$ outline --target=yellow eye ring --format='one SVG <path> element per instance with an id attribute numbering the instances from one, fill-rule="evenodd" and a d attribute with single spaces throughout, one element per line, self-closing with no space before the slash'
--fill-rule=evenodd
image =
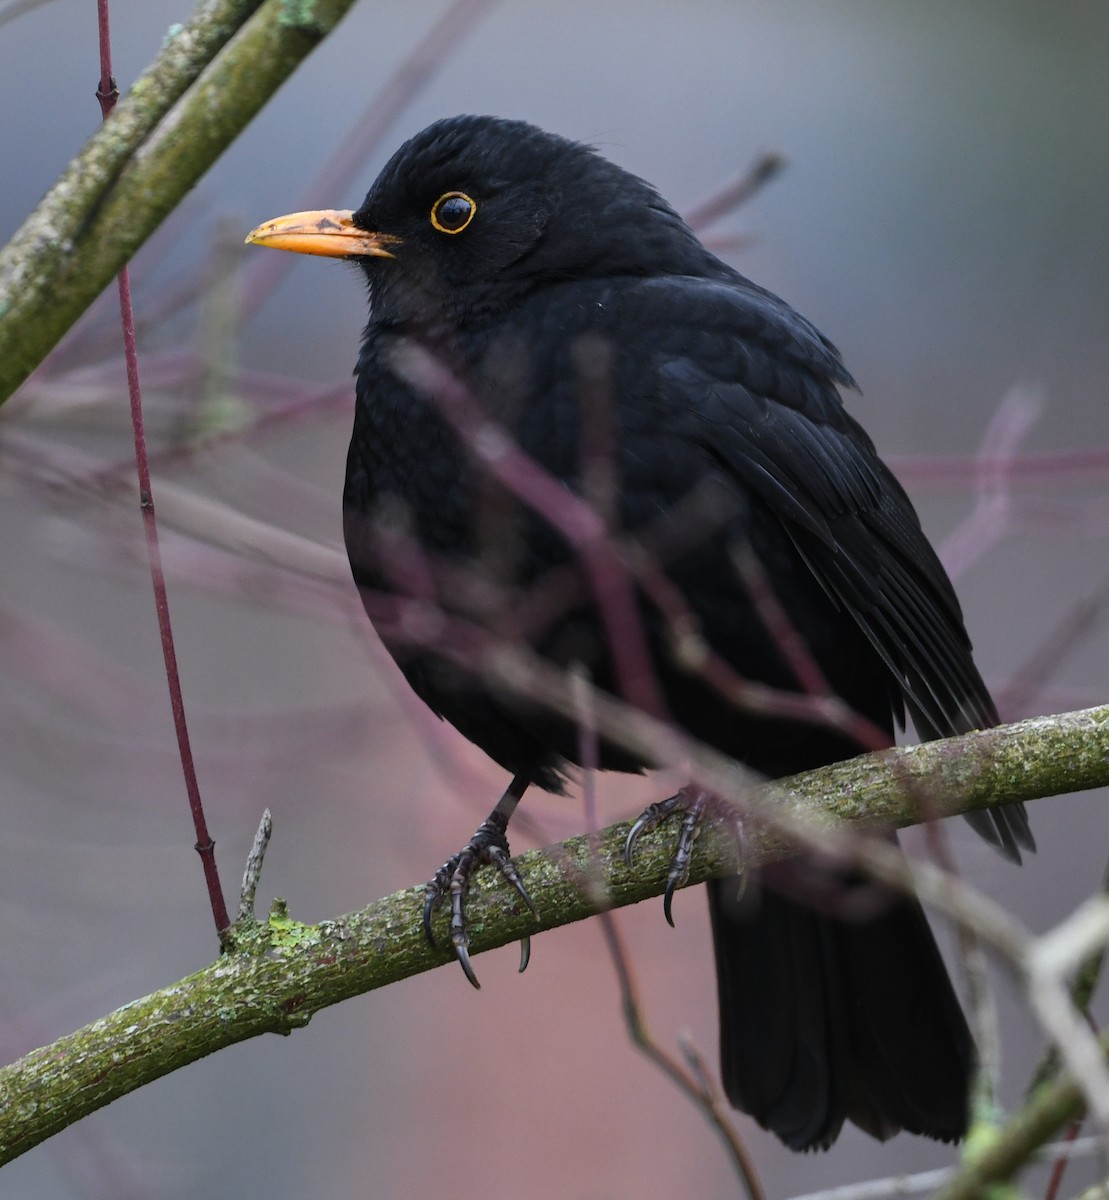
<path id="1" fill-rule="evenodd" d="M 440 196 L 432 207 L 430 217 L 433 227 L 440 232 L 452 235 L 460 233 L 470 224 L 477 210 L 477 205 L 471 197 L 460 191 L 450 191 Z"/>

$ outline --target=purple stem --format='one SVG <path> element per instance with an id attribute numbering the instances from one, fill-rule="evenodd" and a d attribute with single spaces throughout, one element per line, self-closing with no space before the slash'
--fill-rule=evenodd
<path id="1" fill-rule="evenodd" d="M 160 551 L 144 430 L 133 310 L 128 270 L 125 266 L 118 276 L 121 320 L 139 486 L 139 496 L 155 603 L 175 729 L 183 773 L 196 835 L 196 849 L 200 855 L 217 932 L 222 935 L 230 923 L 216 864 L 213 841 L 207 829 L 186 722 L 182 692 L 171 626 L 166 586 Z M 118 94 L 111 70 L 109 22 L 109 0 L 98 0 L 98 20 L 101 74 L 97 95 L 105 120 L 114 107 Z"/>

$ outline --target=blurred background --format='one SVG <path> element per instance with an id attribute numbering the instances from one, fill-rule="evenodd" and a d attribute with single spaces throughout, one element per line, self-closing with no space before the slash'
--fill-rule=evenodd
<path id="1" fill-rule="evenodd" d="M 350 373 L 366 311 L 358 275 L 335 264 L 246 250 L 241 237 L 259 221 L 310 204 L 355 208 L 385 158 L 405 138 L 439 116 L 470 110 L 523 118 L 596 146 L 688 208 L 770 150 L 786 157 L 787 170 L 705 234 L 740 270 L 784 296 L 838 343 L 865 394 L 849 401 L 907 484 L 957 581 L 980 663 L 1008 718 L 1106 700 L 1109 513 L 1109 135 L 1109 9 L 1094 0 L 939 0 L 927 5 L 871 0 L 609 0 L 456 4 L 431 74 L 368 153 L 351 150 L 370 104 L 449 8 L 444 2 L 366 3 L 309 59 L 134 263 L 144 385 L 171 605 L 198 769 L 226 888 L 233 893 L 262 807 L 275 815 L 259 908 L 280 894 L 303 921 L 332 917 L 427 877 L 487 812 L 504 776 L 411 699 L 359 611 L 341 554 L 339 500 L 350 417 Z M 451 966 L 325 1012 L 290 1039 L 264 1038 L 229 1049 L 123 1099 L 3 1169 L 0 1196 L 48 1198 L 298 1196 L 696 1197 L 737 1195 L 729 1161 L 702 1117 L 627 1043 L 611 964 L 595 922 L 540 937 L 524 977 L 510 948 L 478 959 L 480 994 Z M 0 1048 L 12 1058 L 211 961 L 217 951 L 176 757 L 129 457 L 131 439 L 113 289 L 0 416 L 0 672 Z M 95 6 L 52 0 L 0 25 L 0 238 L 7 238 L 98 123 Z M 1037 856 L 1017 870 L 952 824 L 962 869 L 1035 929 L 1046 929 L 1100 884 L 1109 838 L 1103 795 L 1036 803 Z M 651 1028 L 665 1047 L 684 1032 L 715 1063 L 715 998 L 704 900 L 695 890 L 678 897 L 674 932 L 655 903 L 621 913 Z M 883 1146 L 850 1129 L 828 1155 L 793 1156 L 743 1118 L 737 1121 L 773 1197 L 947 1164 L 952 1151 L 905 1135 Z M 124 92 L 189 5 L 115 0 L 114 67 Z M 1043 1044 L 1003 976 L 1004 1101 L 1016 1105 Z M 513 846 L 580 832 L 585 820 L 578 798 L 529 797 Z M 600 790 L 608 819 L 632 814 L 670 781 L 603 779 Z M 313 181 L 346 146 L 328 195 Z M 1066 1184 L 1074 1192 L 1095 1170 L 1078 1164 Z"/>

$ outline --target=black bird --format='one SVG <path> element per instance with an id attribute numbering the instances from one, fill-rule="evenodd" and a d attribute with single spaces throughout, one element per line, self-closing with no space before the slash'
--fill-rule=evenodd
<path id="1" fill-rule="evenodd" d="M 429 885 L 428 911 L 450 894 L 452 943 L 472 983 L 463 908 L 469 875 L 481 861 L 494 862 L 517 884 L 505 835 L 508 818 L 528 785 L 559 791 L 584 744 L 574 722 L 494 685 L 479 664 L 489 638 L 516 638 L 557 667 L 582 666 L 596 684 L 674 722 L 690 735 L 774 778 L 853 756 L 859 742 L 811 716 L 758 713 L 726 699 L 676 646 L 675 611 L 724 666 L 743 679 L 795 695 L 814 686 L 798 662 L 805 657 L 823 682 L 890 743 L 907 710 L 926 740 L 996 723 L 995 707 L 974 664 L 957 599 L 905 493 L 840 399 L 854 384 L 836 349 L 806 318 L 714 256 L 652 187 L 583 146 L 517 121 L 463 115 L 434 123 L 395 152 L 357 211 L 300 213 L 259 226 L 248 242 L 355 260 L 368 282 L 372 312 L 356 368 L 357 404 L 343 499 L 345 545 L 367 611 L 408 681 L 426 703 L 513 775 L 492 816 Z M 949 1141 L 963 1135 L 974 1051 L 964 1018 L 919 903 L 900 897 L 854 921 L 844 915 L 858 880 L 842 879 L 832 909 L 770 887 L 742 905 L 733 879 L 708 885 L 720 1003 L 722 1076 L 729 1100 L 797 1150 L 831 1145 L 846 1119 L 882 1139 L 902 1129 Z M 603 526 L 625 550 L 633 544 L 657 566 L 653 581 L 602 568 L 581 531 Z M 1014 859 L 1033 844 L 1022 808 L 976 816 L 973 826 Z M 637 755 L 601 739 L 598 765 L 625 772 L 645 767 Z M 768 619 L 768 595 L 803 652 Z M 580 500 L 598 514 L 591 527 Z"/>

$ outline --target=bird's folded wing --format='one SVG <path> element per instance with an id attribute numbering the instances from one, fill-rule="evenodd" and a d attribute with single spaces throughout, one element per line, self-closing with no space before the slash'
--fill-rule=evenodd
<path id="1" fill-rule="evenodd" d="M 877 455 L 869 438 L 842 406 L 837 386 L 852 386 L 834 348 L 784 303 L 760 291 L 696 281 L 683 297 L 686 327 L 698 330 L 682 353 L 662 335 L 655 358 L 663 389 L 685 398 L 698 396 L 696 411 L 683 413 L 682 428 L 725 473 L 773 510 L 832 601 L 849 613 L 893 674 L 921 736 L 929 740 L 995 724 L 998 719 L 991 697 L 974 664 L 956 594 L 903 489 Z M 971 821 L 976 830 L 1018 859 L 1018 847 L 1033 848 L 1023 809 L 1012 807 Z M 702 310 L 690 321 L 690 308 Z"/>

